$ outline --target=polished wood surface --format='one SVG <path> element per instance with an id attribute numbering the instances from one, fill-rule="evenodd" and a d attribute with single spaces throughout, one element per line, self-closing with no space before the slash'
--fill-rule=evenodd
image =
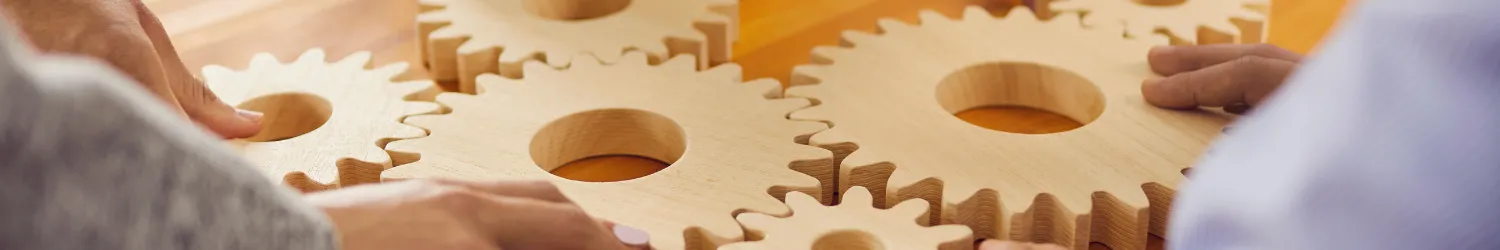
<path id="1" fill-rule="evenodd" d="M 414 0 L 144 0 L 162 19 L 188 67 L 194 69 L 210 64 L 226 65 L 232 68 L 244 68 L 254 53 L 269 52 L 287 61 L 311 47 L 324 47 L 332 58 L 363 50 L 374 52 L 375 65 L 403 61 L 421 66 L 413 20 L 418 11 Z M 876 19 L 889 17 L 912 21 L 920 9 L 934 9 L 949 15 L 957 13 L 964 5 L 979 4 L 993 10 L 1009 8 L 1019 0 L 741 0 L 741 23 L 740 40 L 734 51 L 734 60 L 744 66 L 746 79 L 773 77 L 786 83 L 791 68 L 808 61 L 810 48 L 821 45 L 835 45 L 842 30 L 873 30 Z M 1276 0 L 1273 7 L 1269 41 L 1297 51 L 1310 51 L 1332 25 L 1345 0 Z M 1039 131 L 1066 130 L 1079 125 L 1063 117 L 1045 112 L 999 108 L 964 111 L 959 116 L 982 126 L 1019 126 Z M 556 171 L 572 176 L 593 180 L 630 179 L 664 166 L 658 161 L 631 157 L 595 157 L 573 164 Z M 428 74 L 421 67 L 414 67 L 398 79 L 424 79 Z M 1160 249 L 1161 241 L 1152 241 L 1152 249 Z"/>

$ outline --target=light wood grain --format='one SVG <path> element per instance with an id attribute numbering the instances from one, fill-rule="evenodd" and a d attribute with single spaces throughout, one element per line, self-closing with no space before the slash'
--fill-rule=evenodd
<path id="1" fill-rule="evenodd" d="M 884 19 L 880 24 L 881 34 L 845 32 L 843 46 L 813 49 L 814 63 L 797 67 L 786 95 L 819 99 L 821 105 L 791 113 L 791 119 L 832 122 L 832 129 L 814 134 L 809 142 L 843 154 L 838 184 L 843 190 L 857 185 L 871 188 L 881 206 L 913 198 L 933 202 L 931 222 L 966 224 L 980 237 L 1050 242 L 1085 250 L 1094 241 L 1119 249 L 1143 249 L 1148 232 L 1162 234 L 1171 194 L 1182 177 L 1179 169 L 1190 164 L 1232 115 L 1215 112 L 1177 112 L 1152 107 L 1140 97 L 1139 82 L 1153 76 L 1143 56 L 1152 46 L 1167 44 L 1167 39 L 1124 39 L 1117 30 L 1084 28 L 1073 14 L 1062 14 L 1046 22 L 1036 20 L 1028 9 L 1015 8 L 1001 20 L 974 6 L 956 20 L 931 11 L 921 14 L 919 25 Z M 972 108 L 998 105 L 1018 105 L 1045 109 L 1087 124 L 1081 128 L 1056 134 L 1032 135 L 991 131 L 954 118 L 952 114 Z"/>
<path id="2" fill-rule="evenodd" d="M 392 78 L 407 70 L 407 64 L 401 63 L 370 69 L 370 52 L 359 52 L 332 63 L 326 62 L 323 50 L 311 50 L 290 63 L 282 63 L 269 54 L 260 54 L 250 61 L 251 66 L 243 70 L 235 70 L 220 66 L 206 66 L 203 71 L 205 82 L 223 101 L 241 108 L 264 112 L 263 131 L 255 136 L 231 143 L 249 160 L 269 176 L 304 191 L 314 191 L 378 181 L 380 172 L 393 166 L 393 161 L 381 147 L 390 140 L 415 138 L 427 134 L 422 129 L 399 123 L 404 116 L 437 112 L 440 107 L 434 103 L 406 101 L 406 97 L 435 87 L 431 81 L 392 82 Z"/>
<path id="3" fill-rule="evenodd" d="M 460 92 L 474 93 L 474 78 L 482 74 L 498 74 L 511 78 L 522 78 L 522 64 L 530 60 L 542 61 L 559 68 L 566 67 L 575 55 L 591 54 L 608 64 L 614 63 L 624 51 L 642 51 L 658 62 L 675 55 L 692 55 L 698 58 L 700 68 L 727 62 L 737 20 L 737 4 L 735 0 L 425 0 L 420 3 L 427 11 L 417 17 L 417 26 L 427 64 L 436 80 L 458 80 Z"/>
<path id="4" fill-rule="evenodd" d="M 812 197 L 802 193 L 790 193 L 786 198 L 787 205 L 793 211 L 792 215 L 779 217 L 756 213 L 739 214 L 737 219 L 757 241 L 730 244 L 720 249 L 729 250 L 797 249 L 842 250 L 895 249 L 922 249 L 967 250 L 974 248 L 974 240 L 970 229 L 957 225 L 942 225 L 925 228 L 928 204 L 920 200 L 909 200 L 888 209 L 874 208 L 872 195 L 864 187 L 854 187 L 841 195 L 842 202 L 835 206 L 825 206 Z"/>
<path id="5" fill-rule="evenodd" d="M 654 249 L 710 249 L 718 245 L 743 239 L 743 232 L 731 216 L 743 210 L 784 215 L 788 211 L 778 199 L 793 190 L 830 198 L 832 178 L 832 154 L 820 148 L 793 143 L 796 137 L 827 128 L 823 123 L 786 121 L 785 114 L 811 104 L 807 99 L 766 99 L 779 96 L 780 84 L 773 80 L 742 82 L 739 68 L 731 63 L 698 73 L 693 57 L 681 56 L 652 67 L 644 53 L 631 52 L 609 67 L 590 57 L 576 58 L 569 69 L 559 71 L 539 62 L 528 63 L 525 79 L 516 80 L 488 74 L 478 78 L 478 95 L 447 93 L 438 96 L 438 102 L 452 109 L 451 114 L 409 117 L 405 122 L 431 130 L 429 137 L 391 142 L 386 150 L 421 154 L 420 160 L 385 171 L 386 179 L 441 177 L 472 179 L 536 179 L 553 181 L 568 197 L 595 216 L 650 232 Z M 585 182 L 559 177 L 549 172 L 566 163 L 598 155 L 637 155 L 672 164 L 663 170 L 644 177 L 614 182 Z"/>

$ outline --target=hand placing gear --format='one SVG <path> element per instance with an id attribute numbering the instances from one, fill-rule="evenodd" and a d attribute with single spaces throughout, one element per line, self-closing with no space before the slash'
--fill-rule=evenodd
<path id="1" fill-rule="evenodd" d="M 34 46 L 45 53 L 72 54 L 94 58 L 105 62 L 129 76 L 147 90 L 201 126 L 223 137 L 230 138 L 249 137 L 259 132 L 261 113 L 236 109 L 223 102 L 186 69 L 157 17 L 138 0 L 2 0 L 0 4 L 4 8 L 6 17 L 19 26 Z"/>
<path id="2" fill-rule="evenodd" d="M 1241 114 L 1269 97 L 1293 73 L 1303 56 L 1270 44 L 1216 44 L 1212 45 L 1159 47 L 1150 50 L 1148 59 L 1153 71 L 1164 76 L 1145 80 L 1142 89 L 1143 96 L 1149 103 L 1163 108 L 1186 109 L 1200 107 L 1223 107 L 1226 112 Z"/>

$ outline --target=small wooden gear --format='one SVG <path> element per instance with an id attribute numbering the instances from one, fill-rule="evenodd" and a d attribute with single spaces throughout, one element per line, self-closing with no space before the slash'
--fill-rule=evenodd
<path id="1" fill-rule="evenodd" d="M 813 64 L 796 67 L 787 95 L 817 99 L 821 104 L 792 113 L 790 119 L 831 122 L 832 128 L 811 136 L 810 144 L 832 149 L 841 159 L 839 187 L 866 186 L 876 193 L 877 204 L 919 198 L 933 202 L 933 222 L 966 224 L 975 230 L 976 237 L 1057 243 L 1084 250 L 1094 240 L 1118 249 L 1142 249 L 1148 232 L 1163 233 L 1172 193 L 1182 177 L 1180 167 L 1190 165 L 1232 115 L 1223 112 L 1162 110 L 1147 104 L 1140 95 L 1140 82 L 1153 76 L 1145 60 L 1150 47 L 1167 43 L 1163 37 L 1126 39 L 1116 31 L 1083 28 L 1075 15 L 1065 13 L 1049 21 L 1040 21 L 1026 8 L 1016 8 L 999 20 L 978 7 L 969 7 L 958 21 L 931 11 L 921 13 L 919 26 L 888 19 L 879 22 L 880 34 L 849 32 L 843 36 L 845 46 L 814 49 Z M 966 123 L 952 114 L 974 108 L 1003 105 L 1032 107 L 1052 111 L 1087 124 L 1077 129 L 1051 134 L 1020 134 L 992 130 Z"/>
<path id="2" fill-rule="evenodd" d="M 871 194 L 864 187 L 853 187 L 841 196 L 843 202 L 836 206 L 824 206 L 812 197 L 801 193 L 787 195 L 786 202 L 793 212 L 790 217 L 778 218 L 767 214 L 749 213 L 739 214 L 737 218 L 753 238 L 761 238 L 757 241 L 735 243 L 724 246 L 723 250 L 775 249 L 780 250 L 813 249 L 894 249 L 913 250 L 928 249 L 961 250 L 973 249 L 974 241 L 971 231 L 962 225 L 922 226 L 927 223 L 927 203 L 921 200 L 908 200 L 888 209 L 874 208 Z"/>
<path id="3" fill-rule="evenodd" d="M 630 52 L 618 63 L 606 66 L 588 55 L 577 59 L 569 69 L 559 70 L 537 62 L 527 63 L 526 79 L 510 79 L 490 74 L 478 77 L 479 95 L 443 93 L 437 101 L 453 109 L 450 114 L 409 117 L 405 122 L 431 130 L 431 136 L 390 143 L 387 150 L 420 154 L 420 160 L 385 171 L 384 178 L 399 179 L 429 177 L 550 180 L 590 214 L 649 232 L 654 249 L 706 249 L 743 239 L 743 232 L 732 216 L 744 210 L 784 215 L 787 209 L 779 200 L 788 190 L 822 194 L 817 176 L 832 182 L 832 152 L 794 142 L 796 138 L 827 128 L 823 123 L 786 120 L 785 114 L 811 104 L 808 99 L 779 97 L 780 83 L 769 79 L 741 83 L 740 67 L 729 63 L 699 73 L 693 57 L 679 56 L 658 65 L 649 65 L 646 53 Z M 548 172 L 567 163 L 600 155 L 637 155 L 670 163 L 669 167 L 648 176 L 616 182 L 587 182 L 564 179 Z"/>
<path id="4" fill-rule="evenodd" d="M 423 130 L 399 122 L 408 115 L 436 112 L 440 107 L 434 103 L 409 101 L 404 98 L 434 87 L 431 81 L 392 82 L 392 78 L 407 70 L 405 62 L 368 70 L 371 56 L 369 52 L 357 52 L 337 62 L 325 63 L 325 51 L 314 49 L 304 53 L 294 62 L 283 64 L 270 54 L 255 55 L 245 71 L 237 71 L 218 65 L 206 66 L 203 70 L 204 82 L 223 100 L 242 108 L 265 112 L 263 131 L 252 138 L 232 141 L 233 145 L 268 176 L 304 191 L 322 190 L 342 186 L 379 181 L 379 173 L 393 165 L 391 158 L 381 147 L 390 140 L 420 137 L 426 134 Z"/>
<path id="5" fill-rule="evenodd" d="M 696 55 L 701 69 L 729 61 L 731 44 L 735 39 L 738 11 L 738 0 L 420 0 L 424 12 L 416 18 L 423 54 L 434 78 L 447 81 L 458 81 L 461 92 L 474 93 L 474 78 L 485 73 L 495 73 L 511 78 L 521 78 L 523 63 L 530 60 L 540 60 L 558 68 L 566 67 L 577 54 L 591 54 L 609 64 L 615 63 L 625 51 L 642 51 L 655 62 L 677 55 Z"/>
<path id="6" fill-rule="evenodd" d="M 1038 1 L 1037 7 L 1059 12 L 1087 13 L 1083 16 L 1083 23 L 1088 26 L 1124 27 L 1127 35 L 1134 37 L 1148 36 L 1163 31 L 1171 36 L 1176 44 L 1253 43 L 1262 42 L 1267 18 L 1264 12 L 1270 0 L 1067 0 Z"/>

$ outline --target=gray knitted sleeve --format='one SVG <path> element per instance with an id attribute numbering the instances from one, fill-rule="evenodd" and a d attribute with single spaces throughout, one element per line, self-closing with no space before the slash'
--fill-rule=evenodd
<path id="1" fill-rule="evenodd" d="M 0 23 L 4 49 L 0 51 L 0 249 L 119 249 L 126 250 L 229 249 L 263 250 L 280 249 L 336 249 L 338 241 L 329 220 L 314 208 L 300 201 L 296 192 L 271 183 L 216 140 L 160 105 L 157 100 L 103 64 L 83 59 L 35 55 L 21 43 L 8 25 Z"/>

